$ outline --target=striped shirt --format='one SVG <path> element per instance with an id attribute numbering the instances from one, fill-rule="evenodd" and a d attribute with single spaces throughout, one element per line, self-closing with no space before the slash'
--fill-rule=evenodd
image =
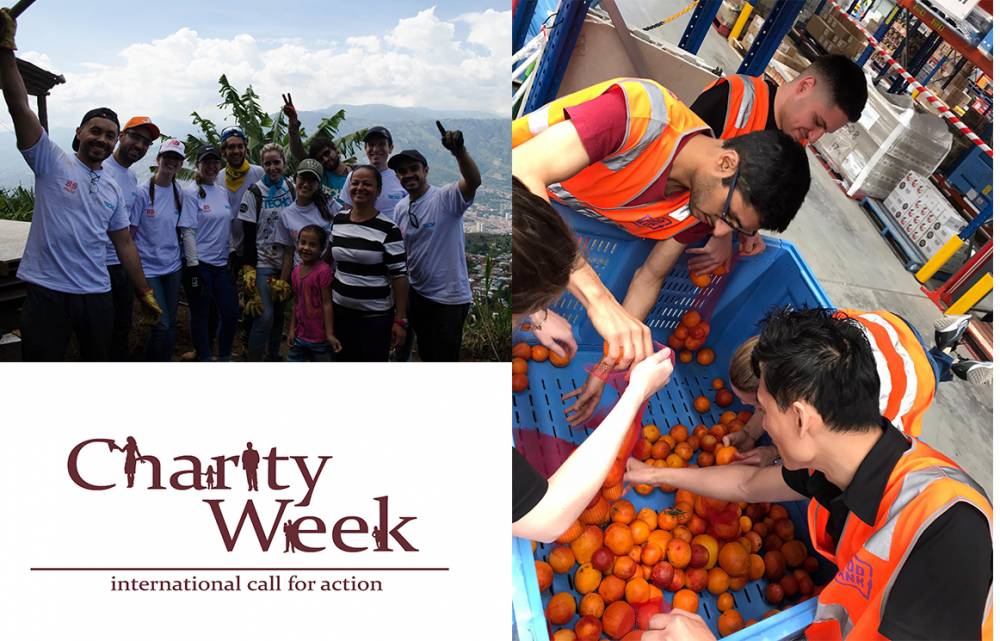
<path id="1" fill-rule="evenodd" d="M 338 305 L 365 312 L 383 312 L 391 310 L 394 304 L 390 279 L 406 276 L 406 258 L 401 230 L 382 214 L 364 222 L 352 222 L 349 209 L 335 215 L 331 231 L 331 251 L 336 267 L 333 285 L 333 302 Z"/>

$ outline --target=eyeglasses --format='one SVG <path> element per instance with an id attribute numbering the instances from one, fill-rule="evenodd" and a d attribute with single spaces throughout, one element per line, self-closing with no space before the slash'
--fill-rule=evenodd
<path id="1" fill-rule="evenodd" d="M 415 215 L 413 211 L 414 203 L 410 201 L 407 214 L 410 225 L 413 229 L 420 229 L 420 222 Z"/>
<path id="2" fill-rule="evenodd" d="M 722 213 L 714 217 L 723 222 L 734 230 L 747 236 L 753 236 L 757 234 L 758 230 L 750 231 L 743 227 L 735 217 L 730 214 L 730 209 L 731 203 L 739 177 L 739 165 L 737 165 L 732 180 Z"/>

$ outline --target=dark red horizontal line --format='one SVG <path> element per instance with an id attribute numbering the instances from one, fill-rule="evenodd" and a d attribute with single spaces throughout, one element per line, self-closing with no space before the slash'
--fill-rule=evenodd
<path id="1" fill-rule="evenodd" d="M 29 570 L 35 572 L 107 572 L 111 571 L 126 572 L 144 572 L 148 571 L 169 572 L 225 571 L 296 571 L 300 572 L 317 571 L 413 571 L 421 572 L 450 571 L 448 567 L 415 567 L 395 568 L 373 567 L 369 568 L 361 567 L 326 567 L 322 568 L 312 567 L 193 567 L 187 568 L 165 567 L 65 567 L 61 568 L 51 567 L 34 567 Z"/>

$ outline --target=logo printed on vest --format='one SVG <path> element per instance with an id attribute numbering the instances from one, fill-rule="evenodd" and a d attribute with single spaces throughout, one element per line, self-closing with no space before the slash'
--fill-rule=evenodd
<path id="1" fill-rule="evenodd" d="M 872 587 L 872 575 L 873 573 L 871 565 L 855 557 L 850 560 L 846 566 L 837 573 L 834 580 L 838 583 L 855 589 L 866 599 L 870 598 Z"/>
<path id="2" fill-rule="evenodd" d="M 638 226 L 645 227 L 654 230 L 659 230 L 673 225 L 676 221 L 669 216 L 663 217 L 654 217 L 647 215 L 637 220 L 632 223 Z"/>

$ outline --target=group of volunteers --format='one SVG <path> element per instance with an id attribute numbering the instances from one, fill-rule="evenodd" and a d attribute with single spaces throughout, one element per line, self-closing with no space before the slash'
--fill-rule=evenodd
<path id="1" fill-rule="evenodd" d="M 574 522 L 604 481 L 637 410 L 669 380 L 673 368 L 668 349 L 655 352 L 645 320 L 675 262 L 687 250 L 691 272 L 704 273 L 729 262 L 734 248 L 745 256 L 767 251 L 758 230 L 784 231 L 797 213 L 811 184 L 805 144 L 860 118 L 868 97 L 864 72 L 844 56 L 823 56 L 792 81 L 779 87 L 761 78 L 730 74 L 713 83 L 688 107 L 655 80 L 617 77 L 558 99 L 513 122 L 513 311 L 542 343 L 576 352 L 571 326 L 549 308 L 567 290 L 580 301 L 609 350 L 584 384 L 563 398 L 579 397 L 566 411 L 570 424 L 580 424 L 594 413 L 610 369 L 631 369 L 628 385 L 613 409 L 549 480 L 513 451 L 513 534 L 551 542 Z M 705 496 L 736 502 L 809 500 L 808 527 L 812 546 L 839 571 L 819 593 L 815 618 L 805 631 L 806 639 L 992 639 L 992 506 L 987 492 L 956 463 L 918 438 L 938 383 L 968 373 L 970 361 L 954 363 L 954 352 L 970 318 L 946 316 L 935 323 L 935 347 L 926 351 L 917 332 L 906 320 L 888 311 L 788 308 L 747 320 L 750 337 L 732 356 L 729 381 L 738 398 L 757 409 L 743 430 L 724 439 L 739 449 L 736 464 L 718 467 L 657 468 L 629 459 L 625 483 L 677 486 Z M 600 281 L 565 221 L 549 204 L 554 201 L 655 243 L 620 304 Z M 643 641 L 715 639 L 700 616 L 675 610 L 653 617 Z M 755 443 L 765 433 L 771 444 Z"/>
<path id="2" fill-rule="evenodd" d="M 30 107 L 14 55 L 16 23 L 6 10 L 0 10 L 0 83 L 14 123 L 17 146 L 35 175 L 35 209 L 18 276 L 28 287 L 21 320 L 22 358 L 27 361 L 62 360 L 74 336 L 82 361 L 129 360 L 134 300 L 139 300 L 150 327 L 143 360 L 172 360 L 181 290 L 190 309 L 190 333 L 197 361 L 230 360 L 242 324 L 248 360 L 282 360 L 282 342 L 286 342 L 288 361 L 368 361 L 409 360 L 414 341 L 422 361 L 459 361 L 463 328 L 472 298 L 464 247 L 463 217 L 481 183 L 480 171 L 466 149 L 462 131 L 448 131 L 438 122 L 442 145 L 455 157 L 461 179 L 442 188 L 428 184 L 428 160 L 417 150 L 394 151 L 392 134 L 384 126 L 371 127 L 363 139 L 369 164 L 346 165 L 335 142 L 318 136 L 304 149 L 298 117 L 290 95 L 284 97 L 292 154 L 298 161 L 293 177 L 287 177 L 291 164 L 280 144 L 264 145 L 258 166 L 249 160 L 246 134 L 237 126 L 221 130 L 218 145 L 188 151 L 180 140 L 165 137 L 148 116 L 131 117 L 122 127 L 114 110 L 99 107 L 84 114 L 69 154 L 53 142 Z M 131 168 L 156 146 L 156 167 L 150 180 L 141 183 Z M 177 181 L 187 154 L 195 155 L 195 179 L 188 188 Z M 287 340 L 283 340 L 289 298 L 292 310 Z"/>

